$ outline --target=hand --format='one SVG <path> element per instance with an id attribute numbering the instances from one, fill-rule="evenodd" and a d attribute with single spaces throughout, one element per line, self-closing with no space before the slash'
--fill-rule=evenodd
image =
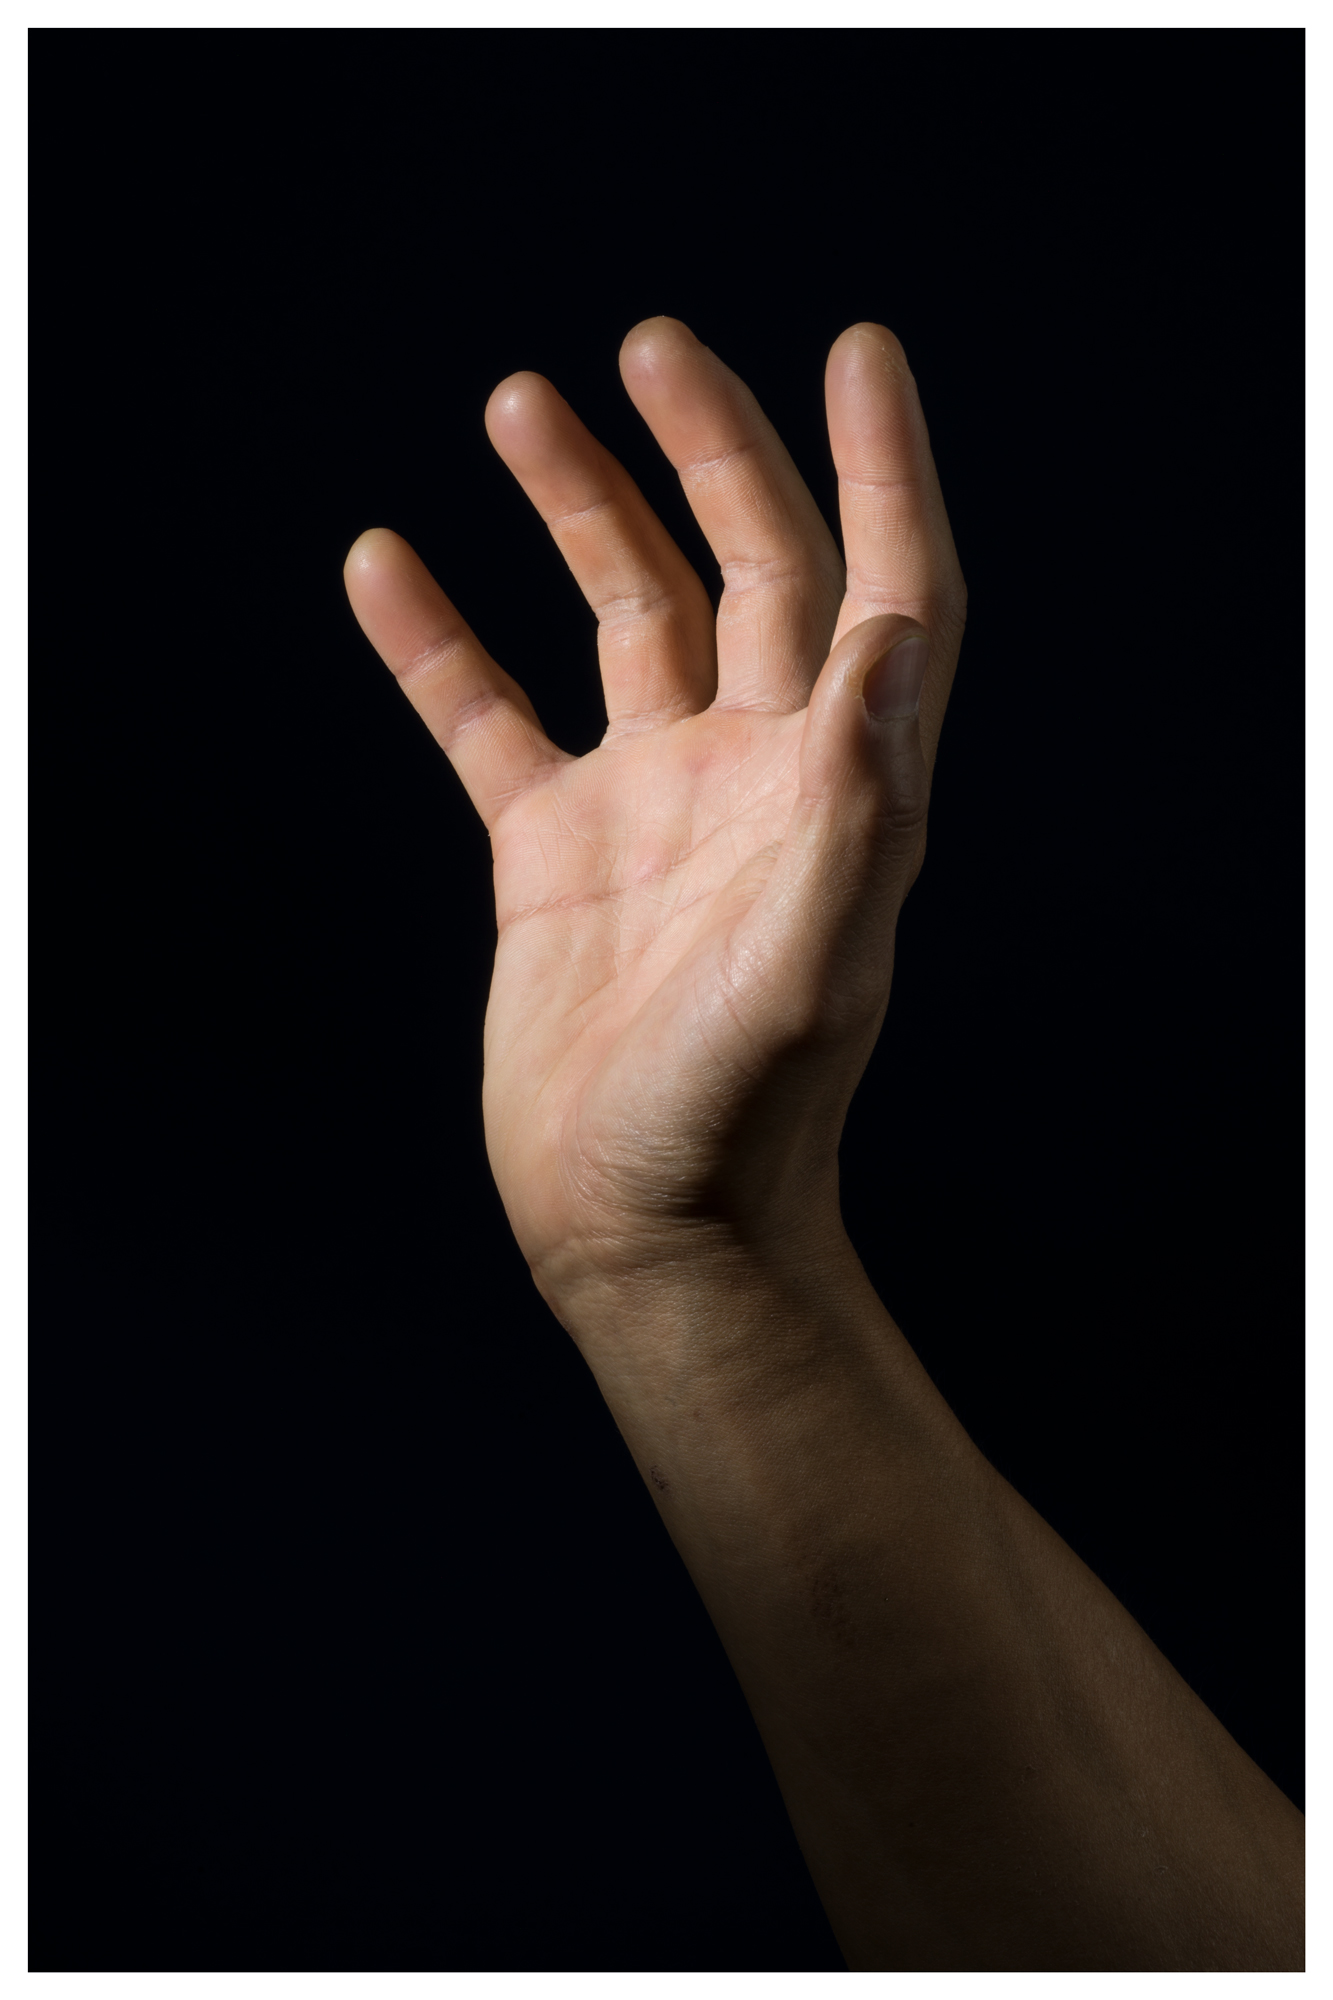
<path id="1" fill-rule="evenodd" d="M 889 994 L 895 917 L 922 861 L 929 775 L 962 635 L 966 599 L 914 384 L 895 336 L 870 323 L 847 330 L 831 349 L 825 385 L 848 568 L 794 465 L 748 389 L 678 321 L 654 318 L 632 331 L 620 354 L 625 387 L 679 474 L 726 584 L 716 620 L 702 584 L 626 474 L 543 377 L 519 373 L 495 390 L 485 416 L 492 441 L 540 512 L 596 614 L 609 728 L 597 750 L 576 760 L 548 741 L 523 690 L 491 660 L 407 544 L 385 529 L 363 534 L 347 557 L 347 586 L 357 618 L 460 774 L 493 839 L 499 939 L 486 1030 L 485 1116 L 490 1160 L 519 1243 L 557 1311 L 583 1283 L 695 1255 L 707 1244 L 788 1245 L 837 1228 L 836 1151 L 847 1105 L 875 1040 Z"/>
<path id="2" fill-rule="evenodd" d="M 406 545 L 383 530 L 361 537 L 347 563 L 356 615 L 461 774 L 493 837 L 500 935 L 487 1026 L 486 1113 L 490 1155 L 511 1220 L 541 1288 L 577 1339 L 736 1668 L 836 1935 L 853 1969 L 1299 1969 L 1302 1820 L 1169 1667 L 1125 1611 L 976 1451 L 877 1298 L 840 1228 L 835 1161 L 841 1124 L 888 1002 L 895 918 L 922 859 L 929 774 L 961 636 L 964 594 L 913 384 L 891 333 L 862 325 L 841 335 L 827 365 L 828 412 L 849 570 L 775 435 L 745 388 L 675 321 L 638 327 L 621 355 L 629 393 L 677 469 L 726 580 L 720 613 L 624 474 L 541 377 L 511 377 L 487 409 L 491 438 L 547 521 L 597 615 L 609 727 L 600 748 L 576 761 L 547 741 L 523 692 L 486 655 Z"/>

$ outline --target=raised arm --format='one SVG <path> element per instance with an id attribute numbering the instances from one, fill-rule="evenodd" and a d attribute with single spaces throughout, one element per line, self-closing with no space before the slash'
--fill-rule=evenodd
<path id="1" fill-rule="evenodd" d="M 382 529 L 361 537 L 347 560 L 348 591 L 363 627 L 458 770 L 493 837 L 499 940 L 485 1036 L 489 1157 L 536 1283 L 584 1353 L 719 1630 L 765 1740 L 809 1866 L 850 1966 L 859 1969 L 1297 1969 L 1301 1962 L 1301 1817 L 1208 1713 L 1115 1600 L 974 1449 L 871 1289 L 840 1224 L 837 1139 L 888 1002 L 896 916 L 922 862 L 930 774 L 961 636 L 965 596 L 913 381 L 892 333 L 859 325 L 834 344 L 826 381 L 847 567 L 789 457 L 747 388 L 678 322 L 654 319 L 634 331 L 621 354 L 626 388 L 679 475 L 726 584 L 716 622 L 701 584 L 625 474 L 542 377 L 520 374 L 498 388 L 486 413 L 492 439 L 543 517 L 596 613 L 609 728 L 597 751 L 575 760 L 548 742 L 524 693 L 489 658 L 405 543 Z"/>

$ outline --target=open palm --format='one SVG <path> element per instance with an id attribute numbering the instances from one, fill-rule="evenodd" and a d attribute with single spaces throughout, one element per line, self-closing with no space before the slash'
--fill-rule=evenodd
<path id="1" fill-rule="evenodd" d="M 775 1217 L 804 1195 L 810 1155 L 826 1161 L 887 999 L 893 920 L 921 857 L 928 776 L 963 628 L 963 588 L 914 387 L 895 337 L 878 325 L 850 328 L 831 351 L 826 389 L 848 567 L 793 464 L 748 389 L 678 322 L 659 318 L 634 329 L 621 353 L 626 388 L 678 472 L 725 580 L 716 619 L 702 584 L 624 472 L 542 377 L 522 373 L 499 386 L 486 411 L 491 439 L 544 518 L 596 614 L 609 729 L 596 751 L 575 760 L 547 740 L 523 691 L 487 655 L 407 545 L 384 529 L 362 535 L 347 560 L 348 591 L 361 624 L 458 770 L 492 835 L 499 937 L 486 1036 L 486 1123 L 492 1165 L 520 1242 L 540 1277 L 570 1260 L 623 1262 L 751 1194 Z"/>

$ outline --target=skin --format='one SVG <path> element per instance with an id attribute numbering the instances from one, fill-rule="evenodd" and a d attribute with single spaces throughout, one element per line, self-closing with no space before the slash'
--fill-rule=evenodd
<path id="1" fill-rule="evenodd" d="M 550 743 L 522 689 L 492 661 L 406 543 L 382 528 L 360 537 L 345 566 L 356 617 L 457 770 L 493 839 L 498 942 L 486 1031 L 485 1115 L 489 1155 L 508 1215 L 540 1290 L 582 1350 L 713 1617 L 760 1727 L 816 1885 L 853 1970 L 1298 1970 L 1302 1963 L 1302 1818 L 1197 1700 L 1119 1604 L 975 1450 L 867 1282 L 839 1217 L 837 1140 L 889 1000 L 896 916 L 923 860 L 930 777 L 963 629 L 966 597 L 914 384 L 897 339 L 881 325 L 853 326 L 833 344 L 825 382 L 846 560 L 751 392 L 678 321 L 653 318 L 633 330 L 620 353 L 625 389 L 676 470 L 725 580 L 720 611 L 626 475 L 543 377 L 518 373 L 496 388 L 485 413 L 490 438 L 544 519 L 596 614 L 609 728 L 599 748 L 577 760 Z"/>

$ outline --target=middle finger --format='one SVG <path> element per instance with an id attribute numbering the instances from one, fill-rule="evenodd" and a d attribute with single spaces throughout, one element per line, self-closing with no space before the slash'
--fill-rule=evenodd
<path id="1" fill-rule="evenodd" d="M 679 321 L 657 317 L 635 327 L 622 346 L 621 367 L 627 390 L 680 477 L 693 511 L 718 561 L 725 586 L 717 621 L 718 703 L 784 712 L 804 707 L 829 650 L 844 586 L 843 562 L 827 525 L 781 441 L 750 390 Z"/>

